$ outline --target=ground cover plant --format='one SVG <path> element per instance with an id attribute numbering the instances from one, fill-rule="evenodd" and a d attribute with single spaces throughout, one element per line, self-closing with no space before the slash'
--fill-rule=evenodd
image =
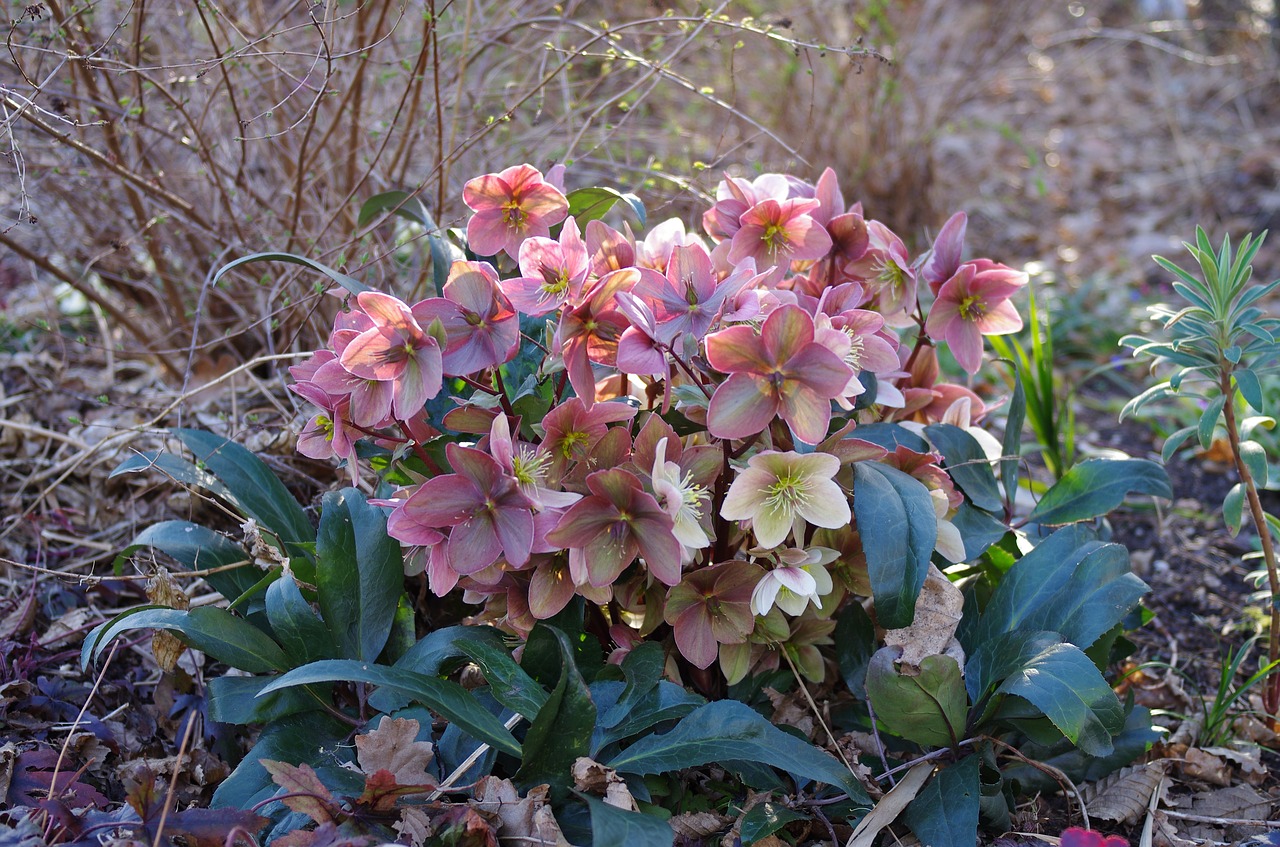
<path id="1" fill-rule="evenodd" d="M 1093 524 L 1131 493 L 1170 495 L 1162 469 L 1146 459 L 1086 460 L 1065 471 L 1028 514 L 1016 508 L 1023 395 L 1012 396 L 1002 444 L 978 425 L 991 411 L 975 392 L 941 378 L 939 344 L 971 375 L 984 367 L 983 337 L 1021 328 L 1011 300 L 1027 276 L 987 258 L 965 259 L 965 215 L 953 215 L 929 251 L 911 258 L 900 237 L 846 201 L 830 168 L 813 184 L 782 174 L 725 179 L 696 236 L 673 218 L 638 236 L 600 220 L 612 210 L 645 224 L 640 200 L 605 187 L 563 192 L 563 176 L 520 165 L 468 181 L 464 196 L 473 213 L 464 232 L 428 234 L 439 294 L 410 304 L 301 256 L 271 253 L 236 260 L 301 262 L 328 276 L 346 299 L 326 347 L 293 369 L 293 390 L 319 408 L 297 443 L 307 456 L 340 460 L 354 483 L 376 474 L 375 499 L 352 487 L 325 496 L 318 529 L 262 462 L 238 445 L 193 429 L 173 431 L 196 461 L 163 452 L 138 455 L 116 473 L 158 470 L 218 496 L 254 526 L 257 549 L 246 550 L 193 523 L 161 523 L 134 539 L 196 568 L 214 565 L 228 608 L 137 607 L 98 628 L 83 642 L 86 665 L 129 630 L 162 629 L 247 675 L 210 680 L 207 707 L 211 720 L 265 724 L 261 740 L 215 793 L 214 804 L 270 818 L 265 838 L 317 844 L 334 835 L 384 837 L 415 819 L 448 829 L 454 806 L 425 803 L 488 777 L 511 790 L 543 792 L 553 816 L 543 821 L 576 843 L 613 844 L 620 826 L 638 843 L 671 844 L 674 830 L 662 823 L 681 771 L 718 763 L 726 768 L 725 802 L 742 806 L 748 790 L 787 797 L 779 770 L 797 780 L 784 812 L 748 813 L 736 824 L 750 843 L 798 821 L 851 826 L 866 841 L 891 821 L 868 815 L 877 783 L 856 755 L 828 753 L 773 726 L 751 706 L 765 685 L 821 683 L 836 668 L 850 696 L 833 728 L 876 737 L 884 780 L 908 772 L 893 792 L 907 826 L 928 843 L 973 843 L 980 825 L 1006 830 L 1013 796 L 1045 781 L 1024 748 L 1074 779 L 1125 766 L 1155 740 L 1146 711 L 1120 701 L 1106 678 L 1145 587 L 1129 570 L 1125 549 L 1102 540 Z M 349 740 L 393 730 L 438 751 L 415 763 L 412 783 L 363 765 L 365 778 L 342 767 Z M 439 628 L 417 641 L 402 577 L 425 572 L 431 593 L 479 606 L 466 627 Z M 406 193 L 375 196 L 365 211 L 388 208 L 429 224 Z M 458 660 L 474 665 L 484 683 L 467 690 L 446 676 Z M 593 768 L 616 792 L 596 800 L 582 771 Z"/>
<path id="2" fill-rule="evenodd" d="M 318 843 L 1041 844 L 1260 844 L 1275 803 L 1267 580 L 1254 505 L 1275 513 L 1275 436 L 1261 417 L 1280 394 L 1257 344 L 1219 370 L 1248 369 L 1205 442 L 1198 384 L 1115 422 L 1146 379 L 1115 346 L 1126 330 L 1180 350 L 1188 326 L 1136 317 L 1190 283 L 1146 259 L 1203 220 L 1232 235 L 1274 223 L 1272 105 L 1262 93 L 1275 65 L 1263 3 L 863 3 L 846 18 L 803 0 L 779 13 L 750 2 L 635 4 L 213 2 L 193 7 L 106 1 L 15 5 L 0 66 L 0 203 L 0 494 L 0 808 L 0 843 Z M 917 312 L 885 306 L 894 267 L 857 267 L 860 208 L 919 286 Z M 941 289 L 984 254 L 1014 292 L 975 333 L 990 277 Z M 833 251 L 813 260 L 735 246 L 734 224 L 770 246 L 802 231 L 801 251 L 826 232 Z M 858 377 L 840 399 L 822 398 L 824 347 Z M 1238 488 L 1228 403 L 1253 483 Z M 794 342 L 798 314 L 810 318 L 813 344 Z M 812 411 L 825 403 L 831 417 L 816 444 Z M 1150 462 L 1165 439 L 1170 486 Z"/>

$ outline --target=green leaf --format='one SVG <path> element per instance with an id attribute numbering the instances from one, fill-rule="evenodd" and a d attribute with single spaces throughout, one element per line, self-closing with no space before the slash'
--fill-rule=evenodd
<path id="1" fill-rule="evenodd" d="M 663 773 L 725 760 L 739 760 L 763 763 L 802 777 L 840 787 L 856 800 L 871 805 L 867 795 L 848 769 L 833 756 L 779 729 L 745 704 L 734 700 L 722 700 L 709 703 L 694 710 L 667 733 L 642 738 L 606 763 L 620 772 L 643 775 Z"/>
<path id="2" fill-rule="evenodd" d="M 850 692 L 859 700 L 865 700 L 865 679 L 868 665 L 876 649 L 875 626 L 869 615 L 859 603 L 848 603 L 839 614 L 833 637 L 835 644 L 836 658 L 842 678 Z"/>
<path id="3" fill-rule="evenodd" d="M 1173 495 L 1167 474 L 1162 466 L 1147 459 L 1089 459 L 1076 464 L 1047 492 L 1029 516 L 1028 521 L 1052 525 L 1088 520 L 1105 515 L 1120 505 L 1128 493 L 1144 494 L 1170 499 Z"/>
<path id="4" fill-rule="evenodd" d="M 979 759 L 978 755 L 969 755 L 960 761 L 946 766 L 920 791 L 908 806 L 904 814 L 904 821 L 919 841 L 931 847 L 970 847 L 977 843 L 980 804 Z"/>
<path id="5" fill-rule="evenodd" d="M 1019 464 L 1021 452 L 1022 432 L 1026 416 L 1026 393 L 1018 369 L 1014 367 L 1014 389 L 1009 403 L 1005 428 L 1002 444 L 1002 458 L 1000 464 L 1001 481 L 1007 498 L 1012 501 L 1018 489 Z"/>
<path id="6" fill-rule="evenodd" d="M 264 688 L 262 693 L 266 694 L 294 686 L 326 682 L 360 682 L 397 689 L 453 722 L 477 739 L 501 751 L 518 757 L 521 753 L 520 745 L 498 719 L 485 709 L 461 686 L 451 681 L 396 668 L 351 660 L 323 660 L 289 671 Z"/>
<path id="7" fill-rule="evenodd" d="M 535 718 L 547 702 L 548 695 L 515 661 L 504 647 L 480 641 L 462 641 L 457 644 L 458 648 L 476 664 L 489 684 L 494 699 L 511 710 L 531 720 Z"/>
<path id="8" fill-rule="evenodd" d="M 1041 762 L 1062 771 L 1077 785 L 1096 782 L 1127 765 L 1151 749 L 1152 745 L 1163 737 L 1163 733 L 1153 728 L 1150 711 L 1142 707 L 1134 707 L 1129 710 L 1122 732 L 1113 738 L 1114 752 L 1107 757 L 1090 756 L 1064 739 L 1053 748 L 1045 748 L 1026 741 L 1021 750 L 1036 762 Z M 1058 791 L 1060 787 L 1055 777 L 1044 772 L 1029 764 L 1015 763 L 1002 768 L 1007 781 L 1017 781 L 1021 793 Z"/>
<path id="9" fill-rule="evenodd" d="M 466 257 L 459 249 L 449 242 L 434 220 L 428 208 L 419 194 L 398 190 L 378 193 L 365 201 L 358 214 L 358 227 L 364 227 L 381 213 L 387 211 L 418 224 L 425 229 L 432 260 L 433 280 L 437 296 L 442 291 L 453 263 Z"/>
<path id="10" fill-rule="evenodd" d="M 797 813 L 783 805 L 767 800 L 754 806 L 743 815 L 740 827 L 742 845 L 751 845 L 760 840 L 775 833 L 790 823 L 803 820 L 811 820 L 808 816 Z"/>
<path id="11" fill-rule="evenodd" d="M 597 758 L 603 749 L 638 735 L 661 723 L 682 718 L 707 701 L 703 697 L 688 691 L 684 687 L 661 679 L 658 684 L 629 703 L 623 701 L 629 696 L 625 687 L 618 700 L 611 705 L 604 692 L 604 687 L 615 683 L 600 681 L 591 685 L 593 699 L 605 708 L 607 717 L 612 720 L 614 706 L 622 705 L 628 710 L 617 723 L 609 727 L 598 724 L 592 740 L 592 757 Z"/>
<path id="12" fill-rule="evenodd" d="M 589 805 L 591 817 L 592 847 L 616 847 L 621 844 L 630 847 L 671 847 L 674 840 L 674 831 L 666 821 L 655 816 L 620 809 L 593 797 L 582 795 Z"/>
<path id="13" fill-rule="evenodd" d="M 526 788 L 546 783 L 551 787 L 550 795 L 555 803 L 563 802 L 573 785 L 572 766 L 577 759 L 589 755 L 591 740 L 597 717 L 597 709 L 574 660 L 574 649 L 567 636 L 559 630 L 547 627 L 560 645 L 562 656 L 562 668 L 559 682 L 533 720 L 523 743 L 523 756 L 520 768 L 513 777 L 517 785 Z"/>
<path id="14" fill-rule="evenodd" d="M 157 470 L 176 481 L 190 486 L 202 488 L 229 503 L 242 512 L 246 512 L 238 499 L 217 477 L 181 456 L 168 453 L 144 452 L 130 456 L 113 469 L 108 478 L 127 473 Z"/>
<path id="15" fill-rule="evenodd" d="M 633 194 L 625 194 L 614 189 L 606 187 L 589 187 L 575 190 L 566 195 L 569 202 L 569 214 L 575 217 L 576 222 L 581 226 L 592 220 L 600 219 L 621 200 L 636 219 L 642 228 L 646 225 L 646 210 L 641 200 Z"/>
<path id="16" fill-rule="evenodd" d="M 963 542 L 966 561 L 973 561 L 989 550 L 992 545 L 998 543 L 1008 531 L 1008 527 L 1001 521 L 989 514 L 975 507 L 966 501 L 959 508 L 950 520 L 960 534 Z"/>
<path id="17" fill-rule="evenodd" d="M 372 289 L 357 280 L 316 261 L 294 254 L 279 252 L 260 252 L 239 258 L 221 267 L 214 276 L 210 284 L 215 285 L 228 272 L 243 265 L 255 262 L 278 261 L 305 266 L 321 273 L 353 294 L 357 294 Z"/>
<path id="18" fill-rule="evenodd" d="M 1245 497 L 1245 490 L 1242 484 L 1236 483 L 1229 491 L 1225 498 L 1222 506 L 1224 521 L 1233 536 L 1239 534 L 1243 520 L 1243 505 Z"/>
<path id="19" fill-rule="evenodd" d="M 1265 488 L 1268 483 L 1268 468 L 1266 452 L 1262 445 L 1255 441 L 1247 440 L 1241 442 L 1239 446 L 1241 457 L 1249 471 L 1257 488 Z"/>
<path id="20" fill-rule="evenodd" d="M 234 601 L 258 582 L 263 572 L 251 564 L 245 550 L 226 536 L 202 526 L 183 520 L 157 522 L 139 533 L 116 558 L 117 570 L 125 559 L 143 547 L 149 547 L 159 550 L 191 570 L 208 570 L 230 566 L 243 561 L 244 566 L 206 575 L 203 580 L 229 600 Z"/>
<path id="21" fill-rule="evenodd" d="M 887 629 L 902 628 L 910 625 L 915 613 L 915 603 L 925 579 L 937 536 L 937 520 L 929 493 L 923 484 L 897 469 L 874 462 L 865 461 L 853 464 L 854 478 L 853 510 L 867 563 L 879 624 Z"/>
<path id="22" fill-rule="evenodd" d="M 302 595 L 295 580 L 290 573 L 283 573 L 266 588 L 266 613 L 272 629 L 281 645 L 296 664 L 303 664 L 322 659 L 339 658 L 339 653 L 331 630 Z"/>
<path id="23" fill-rule="evenodd" d="M 1198 438 L 1202 448 L 1207 449 L 1212 443 L 1214 431 L 1218 421 L 1222 414 L 1227 397 L 1220 394 L 1209 401 L 1199 420 L 1197 428 Z"/>
<path id="24" fill-rule="evenodd" d="M 981 446 L 969 432 L 950 424 L 938 423 L 925 427 L 925 433 L 927 437 L 944 457 L 944 465 L 953 480 L 974 506 L 990 512 L 999 511 L 1002 507 L 1002 500 L 989 462 Z"/>
<path id="25" fill-rule="evenodd" d="M 1196 427 L 1192 426 L 1188 426 L 1176 431 L 1168 437 L 1165 441 L 1161 451 L 1161 457 L 1163 462 L 1168 463 L 1182 446 L 1191 436 L 1196 434 Z"/>
<path id="26" fill-rule="evenodd" d="M 383 649 L 391 630 L 399 598 L 403 590 L 403 568 L 400 544 L 386 534 L 386 519 L 379 507 L 369 505 L 359 490 L 348 488 L 326 494 L 322 502 L 322 514 L 316 548 L 317 558 L 316 573 L 319 604 L 325 621 L 336 636 L 341 650 L 347 657 L 373 661 Z"/>
<path id="27" fill-rule="evenodd" d="M 263 759 L 287 762 L 291 764 L 310 763 L 324 779 L 330 771 L 339 770 L 340 762 L 336 755 L 343 744 L 349 744 L 350 726 L 324 714 L 308 713 L 289 716 L 273 722 L 262 731 L 232 775 L 218 785 L 211 802 L 213 808 L 250 808 L 274 795 L 279 789 L 261 763 Z"/>
<path id="28" fill-rule="evenodd" d="M 922 660 L 917 674 L 900 673 L 894 664 L 902 652 L 900 647 L 885 647 L 876 652 L 868 666 L 866 676 L 866 690 L 878 720 L 890 733 L 924 746 L 952 746 L 963 737 L 968 703 L 959 665 L 954 658 L 944 655 L 930 655 Z"/>
<path id="29" fill-rule="evenodd" d="M 139 629 L 161 629 L 176 632 L 184 642 L 233 667 L 253 673 L 262 673 L 286 669 L 289 665 L 287 657 L 278 644 L 254 625 L 223 609 L 207 606 L 186 611 L 157 606 L 142 606 L 123 613 L 95 629 L 86 637 L 82 650 L 82 667 L 86 667 L 118 634 Z"/>
<path id="30" fill-rule="evenodd" d="M 621 667 L 626 683 L 625 688 L 615 704 L 601 715 L 598 722 L 601 727 L 612 728 L 622 722 L 645 696 L 656 689 L 662 677 L 665 665 L 665 652 L 661 645 L 655 642 L 643 642 L 634 648 L 624 657 Z"/>
<path id="31" fill-rule="evenodd" d="M 309 542 L 315 540 L 315 533 L 304 511 L 278 477 L 250 451 L 229 439 L 201 430 L 176 428 L 171 431 L 213 475 L 217 477 L 235 497 L 236 503 L 260 524 L 273 532 L 284 542 Z"/>
<path id="32" fill-rule="evenodd" d="M 245 725 L 274 721 L 291 714 L 316 710 L 331 703 L 328 686 L 302 687 L 288 689 L 259 697 L 260 691 L 275 679 L 270 676 L 214 676 L 206 680 L 206 703 L 208 720 L 244 726 Z"/>
<path id="33" fill-rule="evenodd" d="M 1077 646 L 1060 643 L 1051 646 L 1031 658 L 1018 670 L 1006 678 L 997 689 L 996 695 L 1013 695 L 1025 699 L 1042 712 L 1056 728 L 1088 755 L 1107 756 L 1113 752 L 1112 736 L 1120 732 L 1124 724 L 1124 711 L 1117 697 L 1092 661 Z"/>

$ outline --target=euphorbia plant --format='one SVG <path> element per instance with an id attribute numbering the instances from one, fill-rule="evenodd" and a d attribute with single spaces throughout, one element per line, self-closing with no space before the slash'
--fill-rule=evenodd
<path id="1" fill-rule="evenodd" d="M 1269 663 L 1280 661 L 1280 576 L 1272 530 L 1275 518 L 1265 512 L 1258 491 L 1267 484 L 1268 468 L 1264 448 L 1249 436 L 1257 426 L 1275 426 L 1272 418 L 1241 418 L 1242 401 L 1261 415 L 1267 414 L 1259 374 L 1273 368 L 1279 348 L 1280 320 L 1267 316 L 1257 304 L 1280 285 L 1280 280 L 1267 284 L 1253 283 L 1251 263 L 1266 236 L 1246 235 L 1234 253 L 1228 236 L 1216 252 L 1203 228 L 1196 227 L 1196 244 L 1184 244 L 1198 265 L 1200 278 L 1161 256 L 1153 259 L 1176 278 L 1171 286 L 1187 304 L 1177 310 L 1164 305 L 1152 306 L 1153 315 L 1162 321 L 1165 338 L 1151 339 L 1136 335 L 1126 337 L 1121 343 L 1134 348 L 1134 355 L 1153 359 L 1153 364 L 1176 368 L 1171 376 L 1129 401 L 1121 418 L 1134 413 L 1152 401 L 1172 395 L 1190 396 L 1205 403 L 1198 422 L 1175 432 L 1166 441 L 1162 451 L 1166 462 L 1193 435 L 1207 450 L 1222 422 L 1239 482 L 1229 492 L 1223 504 L 1224 518 L 1235 533 L 1240 530 L 1245 505 L 1259 536 L 1271 601 L 1269 611 Z M 1280 711 L 1280 676 L 1272 676 L 1264 690 L 1264 707 L 1274 720 Z"/>

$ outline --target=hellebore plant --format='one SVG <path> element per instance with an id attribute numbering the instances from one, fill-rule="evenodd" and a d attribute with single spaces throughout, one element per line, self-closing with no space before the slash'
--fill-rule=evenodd
<path id="1" fill-rule="evenodd" d="M 173 630 L 211 656 L 255 675 L 211 684 L 211 713 L 236 723 L 295 721 L 300 734 L 324 717 L 336 750 L 348 728 L 414 701 L 449 720 L 438 750 L 459 752 L 458 733 L 493 748 L 477 767 L 510 772 L 523 789 L 550 783 L 555 803 L 569 802 L 572 766 L 580 755 L 639 777 L 743 757 L 824 782 L 864 808 L 867 795 L 838 760 L 774 728 L 742 700 L 797 675 L 818 682 L 836 665 L 851 698 L 841 730 L 898 735 L 889 755 L 935 770 L 904 818 L 923 843 L 975 843 L 979 817 L 1003 830 L 1000 745 L 1038 743 L 1061 770 L 1125 765 L 1151 740 L 1144 710 L 1124 708 L 1103 675 L 1110 652 L 1145 587 L 1128 569 L 1128 554 L 1081 524 L 1115 509 L 1128 491 L 1168 495 L 1160 467 L 1141 459 L 1079 462 L 1026 514 L 1014 513 L 1024 400 L 1015 390 L 1001 442 L 984 429 L 1001 403 L 943 379 L 936 346 L 947 345 L 966 372 L 981 370 L 984 337 L 1021 326 L 1011 302 L 1027 275 L 987 259 L 965 260 L 963 214 L 943 226 L 933 247 L 912 257 L 904 240 L 845 200 L 830 169 L 813 184 L 782 174 L 724 179 L 703 218 L 706 240 L 667 220 L 641 237 L 600 220 L 619 201 L 645 223 L 638 200 L 601 187 L 562 193 L 561 181 L 525 164 L 467 182 L 466 255 L 422 213 L 406 215 L 427 228 L 438 295 L 410 303 L 301 257 L 285 257 L 323 272 L 351 293 L 324 348 L 291 369 L 294 392 L 317 408 L 298 436 L 302 454 L 344 462 L 357 487 L 325 495 L 318 530 L 275 477 L 244 448 L 205 432 L 174 431 L 201 464 L 158 453 L 136 456 L 116 472 L 163 469 L 222 498 L 255 528 L 248 550 L 206 528 L 179 522 L 143 533 L 132 547 L 157 547 L 190 567 L 216 562 L 210 582 L 235 608 L 129 610 L 86 640 L 86 661 L 124 630 L 151 627 Z M 476 608 L 468 626 L 437 629 L 417 642 L 405 575 Z M 442 645 L 474 662 L 488 684 L 472 695 L 447 677 Z M 234 805 L 271 788 L 249 758 L 219 798 Z M 519 740 L 485 697 L 531 722 Z M 369 201 L 376 211 L 405 203 L 394 191 Z M 672 833 L 659 824 L 660 836 L 638 843 L 669 846 Z M 502 643 L 522 642 L 518 663 Z M 622 716 L 644 705 L 641 723 Z"/>

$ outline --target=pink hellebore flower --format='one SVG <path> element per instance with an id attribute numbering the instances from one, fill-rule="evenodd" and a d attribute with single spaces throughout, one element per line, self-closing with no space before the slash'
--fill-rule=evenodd
<path id="1" fill-rule="evenodd" d="M 542 450 L 524 444 L 516 445 L 512 438 L 509 424 L 504 414 L 498 414 L 493 420 L 489 441 L 489 451 L 507 475 L 513 478 L 521 492 L 531 504 L 536 512 L 569 506 L 581 498 L 581 494 L 553 490 L 546 486 L 546 473 L 551 463 L 551 456 Z"/>
<path id="2" fill-rule="evenodd" d="M 826 437 L 831 414 L 830 400 L 842 394 L 853 371 L 832 351 L 815 340 L 814 320 L 799 306 L 784 305 L 769 313 L 758 336 L 752 326 L 736 325 L 706 337 L 706 357 L 714 368 L 731 376 L 716 388 L 708 409 L 708 430 L 717 438 L 735 439 L 754 435 L 767 427 L 776 414 L 782 417 L 798 439 L 814 445 Z"/>
<path id="3" fill-rule="evenodd" d="M 664 609 L 665 620 L 672 626 L 675 640 L 682 655 L 697 667 L 706 669 L 716 660 L 721 644 L 744 644 L 753 631 L 755 622 L 749 604 L 753 588 L 761 577 L 761 570 L 758 566 L 741 561 L 733 560 L 693 571 L 668 593 Z"/>
<path id="4" fill-rule="evenodd" d="M 478 255 L 489 256 L 504 250 L 513 259 L 518 258 L 521 242 L 531 236 L 548 236 L 552 225 L 564 220 L 568 212 L 568 201 L 562 192 L 544 179 L 541 173 L 531 165 L 525 164 L 470 180 L 464 187 L 463 200 L 475 213 L 468 222 L 467 235 L 469 247 Z"/>
<path id="5" fill-rule="evenodd" d="M 593 284 L 585 294 L 581 303 L 562 312 L 553 342 L 562 354 L 569 380 L 576 394 L 589 406 L 595 402 L 595 377 L 591 362 L 607 365 L 615 364 L 618 345 L 622 333 L 630 324 L 626 316 L 618 308 L 616 294 L 621 291 L 629 291 L 643 275 L 656 273 L 647 269 L 626 268 L 610 273 Z"/>
<path id="6" fill-rule="evenodd" d="M 956 273 L 961 263 L 968 216 L 963 212 L 956 212 L 944 225 L 936 237 L 930 258 L 922 269 L 922 275 L 928 283 L 932 292 L 936 295 L 941 286 Z"/>
<path id="7" fill-rule="evenodd" d="M 702 239 L 696 234 L 686 233 L 684 222 L 679 218 L 671 218 L 650 228 L 644 239 L 635 244 L 636 266 L 647 267 L 665 274 L 672 253 L 674 249 L 695 246 L 706 249 Z"/>
<path id="8" fill-rule="evenodd" d="M 589 406 L 580 398 L 574 396 L 550 410 L 541 423 L 545 434 L 541 446 L 542 450 L 551 455 L 553 464 L 562 467 L 572 460 L 580 460 L 586 458 L 592 446 L 608 434 L 608 424 L 628 420 L 634 417 L 638 410 L 626 403 L 614 401 L 596 403 Z"/>
<path id="9" fill-rule="evenodd" d="M 394 397 L 394 383 L 358 377 L 346 370 L 335 358 L 318 367 L 312 381 L 331 396 L 347 395 L 350 399 L 350 412 L 352 423 L 362 427 L 380 427 L 390 418 Z"/>
<path id="10" fill-rule="evenodd" d="M 400 506 L 404 521 L 428 529 L 449 527 L 449 564 L 459 575 L 473 574 L 491 565 L 501 556 L 517 569 L 528 561 L 533 542 L 534 524 L 530 503 L 499 464 L 485 452 L 451 443 L 446 447 L 446 456 L 455 473 L 434 477 L 425 482 Z M 412 536 L 400 540 L 411 544 L 428 542 Z"/>
<path id="11" fill-rule="evenodd" d="M 728 259 L 733 264 L 749 257 L 755 258 L 758 266 L 782 265 L 789 266 L 791 262 L 821 258 L 831 249 L 832 241 L 826 230 L 809 213 L 819 208 L 819 200 L 794 198 L 780 201 L 771 199 L 756 203 L 740 217 L 741 226 L 733 236 Z"/>
<path id="12" fill-rule="evenodd" d="M 681 569 L 681 547 L 673 532 L 673 520 L 644 489 L 638 477 L 623 469 L 613 468 L 592 473 L 585 479 L 591 494 L 567 509 L 557 526 L 546 535 L 549 542 L 570 549 L 570 571 L 575 584 L 610 585 L 638 555 L 644 557 L 649 573 L 663 584 L 670 586 L 679 582 Z"/>
<path id="13" fill-rule="evenodd" d="M 721 517 L 731 521 L 750 520 L 760 548 L 774 548 L 781 544 L 799 519 L 816 526 L 835 529 L 847 526 L 852 518 L 847 496 L 833 480 L 840 467 L 840 459 L 827 453 L 800 454 L 793 452 L 764 451 L 753 456 L 731 485 L 721 509 Z"/>
<path id="14" fill-rule="evenodd" d="M 985 259 L 980 259 L 962 264 L 955 274 L 941 286 L 925 324 L 925 331 L 933 338 L 946 340 L 959 364 L 969 373 L 976 373 L 981 364 L 983 347 L 982 336 L 1007 334 L 1021 330 L 1022 320 L 1008 298 L 1029 281 L 1026 274 Z"/>
<path id="15" fill-rule="evenodd" d="M 577 300 L 589 271 L 588 253 L 575 220 L 571 216 L 562 228 L 559 241 L 541 237 L 530 237 L 522 243 L 519 253 L 519 265 L 522 277 L 502 281 L 503 290 L 520 312 L 533 316 L 540 316 Z"/>
<path id="16" fill-rule="evenodd" d="M 651 302 L 658 325 L 660 339 L 669 344 L 680 334 L 687 333 L 698 339 L 705 335 L 728 299 L 744 288 L 755 276 L 754 261 L 744 260 L 723 280 L 717 282 L 710 255 L 699 245 L 674 248 L 666 265 L 665 277 L 645 276 L 636 286 L 633 292 Z"/>
<path id="17" fill-rule="evenodd" d="M 717 188 L 717 203 L 703 215 L 703 228 L 714 240 L 731 239 L 741 227 L 740 219 L 752 206 L 766 199 L 785 200 L 790 196 L 791 187 L 786 175 L 770 173 L 761 175 L 752 181 L 726 176 Z"/>
<path id="18" fill-rule="evenodd" d="M 458 261 L 453 264 L 442 292 L 443 297 L 426 300 L 414 305 L 412 312 L 419 323 L 429 325 L 435 320 L 441 321 L 447 340 L 442 359 L 443 371 L 450 375 L 468 375 L 506 362 L 516 354 L 519 340 L 519 318 L 509 300 L 500 288 L 496 271 L 488 263 Z"/>
<path id="19" fill-rule="evenodd" d="M 356 296 L 358 305 L 372 321 L 372 327 L 360 333 L 346 344 L 339 359 L 343 367 L 355 376 L 365 379 L 393 382 L 393 413 L 397 419 L 407 419 L 420 410 L 426 401 L 436 396 L 442 387 L 442 356 L 439 341 L 423 329 L 408 306 L 397 298 L 377 292 L 365 291 Z"/>
<path id="20" fill-rule="evenodd" d="M 346 395 L 330 395 L 313 382 L 298 382 L 288 388 L 323 410 L 308 422 L 300 434 L 297 448 L 300 453 L 311 458 L 323 460 L 335 457 L 346 460 L 354 483 L 359 482 L 359 464 L 355 459 L 355 442 L 361 437 L 350 418 L 350 397 Z"/>
<path id="21" fill-rule="evenodd" d="M 917 282 L 904 242 L 885 225 L 875 220 L 866 222 L 868 244 L 859 258 L 844 267 L 846 273 L 865 284 L 870 292 L 878 297 L 878 310 L 887 318 L 913 308 L 915 303 Z"/>

